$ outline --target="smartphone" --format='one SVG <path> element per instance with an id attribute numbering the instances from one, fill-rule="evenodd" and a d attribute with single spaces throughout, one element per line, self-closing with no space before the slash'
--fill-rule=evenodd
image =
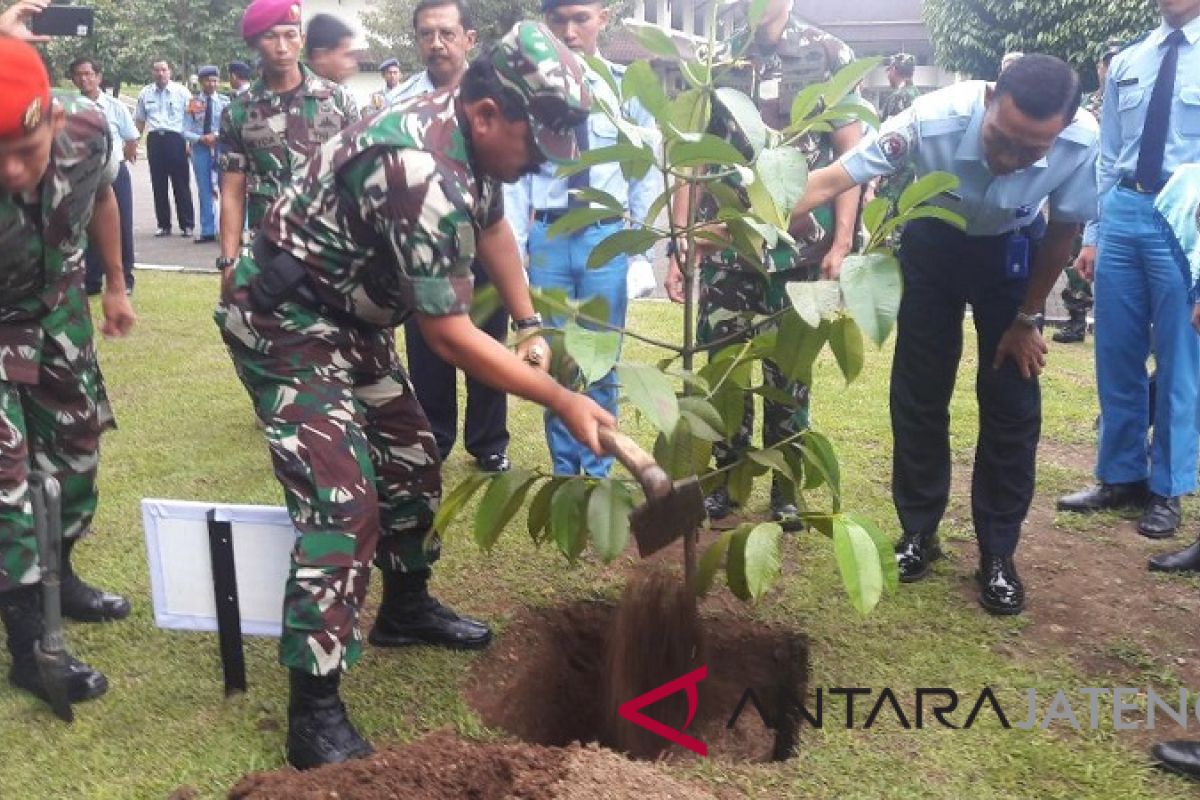
<path id="1" fill-rule="evenodd" d="M 92 35 L 94 24 L 94 9 L 90 7 L 62 5 L 49 5 L 40 13 L 30 18 L 29 27 L 34 35 L 83 37 Z"/>

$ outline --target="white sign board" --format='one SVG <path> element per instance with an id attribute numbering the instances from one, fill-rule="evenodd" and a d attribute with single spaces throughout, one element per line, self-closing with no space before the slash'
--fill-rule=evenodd
<path id="1" fill-rule="evenodd" d="M 184 630 L 217 631 L 217 624 L 208 529 L 208 516 L 231 525 L 242 633 L 249 635 L 280 636 L 285 582 L 297 533 L 284 507 L 224 504 L 147 498 L 141 501 L 156 623 L 161 628 Z"/>

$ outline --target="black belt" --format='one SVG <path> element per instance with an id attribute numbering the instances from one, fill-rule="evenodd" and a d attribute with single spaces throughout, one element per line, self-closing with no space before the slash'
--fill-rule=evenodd
<path id="1" fill-rule="evenodd" d="M 1170 177 L 1170 175 L 1156 186 L 1150 187 L 1144 185 L 1132 178 L 1127 176 L 1120 179 L 1119 184 L 1121 187 L 1141 194 L 1156 195 L 1162 188 Z"/>
<path id="2" fill-rule="evenodd" d="M 536 210 L 532 213 L 535 221 L 545 224 L 553 224 L 570 212 L 579 209 L 571 208 L 562 208 L 558 209 Z M 620 217 L 615 216 L 593 221 L 590 225 L 605 224 L 617 221 Z"/>

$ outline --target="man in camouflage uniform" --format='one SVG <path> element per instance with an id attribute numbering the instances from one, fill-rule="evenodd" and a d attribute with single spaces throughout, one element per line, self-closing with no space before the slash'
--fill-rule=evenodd
<path id="1" fill-rule="evenodd" d="M 131 607 L 124 598 L 89 587 L 74 573 L 70 558 L 79 539 L 90 526 L 97 504 L 96 479 L 100 434 L 114 424 L 96 359 L 91 318 L 85 288 L 84 249 L 89 239 L 103 259 L 106 280 L 102 301 L 105 335 L 125 335 L 135 320 L 124 286 L 118 205 L 111 184 L 116 172 L 106 120 L 90 101 L 73 98 L 60 102 L 51 100 L 48 77 L 37 51 L 14 36 L 28 34 L 24 20 L 41 10 L 30 3 L 0 15 L 0 180 L 0 609 L 12 658 L 9 682 L 45 700 L 34 648 L 42 633 L 41 578 L 28 479 L 32 469 L 55 476 L 62 487 L 61 517 L 64 541 L 61 593 L 63 615 L 88 622 L 127 617 Z M 65 680 L 72 703 L 98 697 L 108 689 L 103 674 L 68 656 Z"/>
<path id="2" fill-rule="evenodd" d="M 242 37 L 261 54 L 264 72 L 245 94 L 236 97 L 222 115 L 219 138 L 221 149 L 220 269 L 233 263 L 242 244 L 243 219 L 251 231 L 258 228 L 269 206 L 301 171 L 307 159 L 324 143 L 360 118 L 354 99 L 342 86 L 317 76 L 298 61 L 303 39 L 300 28 L 301 6 L 293 0 L 256 0 L 247 8 L 242 21 Z"/>
<path id="3" fill-rule="evenodd" d="M 1061 292 L 1061 297 L 1069 316 L 1068 322 L 1051 337 L 1056 343 L 1079 343 L 1085 341 L 1087 329 L 1087 315 L 1093 306 L 1092 285 L 1081 276 L 1074 266 L 1074 256 L 1072 262 L 1066 269 L 1067 284 Z M 1102 47 L 1096 65 L 1098 88 L 1084 99 L 1082 106 L 1099 121 L 1103 102 L 1103 92 L 1109 64 L 1114 56 L 1122 49 L 1120 42 L 1111 40 Z"/>
<path id="4" fill-rule="evenodd" d="M 913 55 L 905 53 L 897 53 L 888 60 L 887 77 L 892 90 L 882 103 L 879 114 L 881 122 L 904 111 L 920 96 L 920 92 L 912 82 L 915 69 L 915 59 Z M 881 179 L 878 194 L 896 203 L 906 187 L 911 184 L 915 176 L 911 166 L 906 166 L 904 170 L 892 176 Z"/>
<path id="5" fill-rule="evenodd" d="M 503 218 L 501 182 L 515 180 L 550 158 L 561 161 L 576 157 L 572 126 L 585 119 L 590 102 L 578 60 L 540 24 L 525 21 L 471 65 L 461 83 L 386 110 L 319 149 L 306 172 L 271 208 L 251 250 L 226 274 L 215 317 L 242 381 L 253 396 L 299 537 L 286 589 L 280 659 L 292 671 L 287 759 L 300 769 L 361 756 L 371 749 L 350 723 L 338 695 L 340 673 L 359 659 L 363 642 L 355 624 L 365 596 L 371 560 L 382 570 L 383 597 L 369 640 L 378 647 L 427 644 L 464 648 L 484 647 L 491 636 L 486 625 L 459 616 L 428 595 L 427 584 L 440 544 L 430 525 L 440 501 L 440 465 L 434 438 L 396 353 L 393 328 L 415 313 L 430 348 L 456 366 L 498 388 L 554 409 L 566 419 L 573 434 L 598 451 L 597 427 L 615 420 L 587 397 L 570 392 L 527 363 L 547 366 L 549 350 L 539 335 L 523 339 L 515 355 L 471 323 L 472 261 L 478 256 L 517 322 L 535 319 L 515 241 Z"/>
<path id="6" fill-rule="evenodd" d="M 847 193 L 817 213 L 812 235 L 795 250 L 785 245 L 772 249 L 764 260 L 771 275 L 765 277 L 753 266 L 739 262 L 732 249 L 705 254 L 698 260 L 700 289 L 697 340 L 701 345 L 719 342 L 722 347 L 735 343 L 737 335 L 751 335 L 770 329 L 761 325 L 762 319 L 789 307 L 786 283 L 837 277 L 843 259 L 852 249 L 861 195 L 858 189 Z M 748 37 L 754 36 L 746 54 L 752 62 L 754 94 L 766 123 L 776 127 L 786 126 L 790 104 L 786 101 L 808 85 L 824 81 L 854 60 L 853 53 L 842 41 L 792 15 L 792 0 L 770 0 L 761 25 L 753 31 L 742 21 L 730 36 L 733 53 L 741 52 Z M 764 382 L 796 400 L 796 409 L 764 398 L 763 446 L 780 441 L 809 426 L 809 389 L 800 382 L 787 379 L 775 363 L 763 361 Z M 807 154 L 811 170 L 828 164 L 859 142 L 863 131 L 857 119 L 840 122 L 832 133 L 806 137 L 798 145 Z M 742 425 L 731 440 L 713 445 L 717 466 L 733 464 L 749 447 L 754 421 L 753 398 L 747 395 Z M 773 478 L 770 502 L 772 517 L 790 529 L 798 526 L 798 512 L 794 501 L 778 478 Z M 713 110 L 713 132 L 747 150 L 748 141 L 718 102 Z M 706 498 L 705 505 L 710 518 L 720 519 L 731 513 L 734 507 L 726 487 L 721 485 Z M 682 301 L 680 268 L 676 259 L 671 261 L 667 293 L 678 302 Z M 712 198 L 705 198 L 701 216 L 712 218 L 717 210 Z M 775 99 L 763 101 L 763 84 L 774 89 Z M 731 13 L 743 15 L 748 4 L 739 2 Z"/>

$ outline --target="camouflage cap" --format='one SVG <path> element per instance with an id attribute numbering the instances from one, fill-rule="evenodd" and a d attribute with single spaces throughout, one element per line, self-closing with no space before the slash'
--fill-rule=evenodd
<path id="1" fill-rule="evenodd" d="M 573 127 L 586 119 L 591 103 L 590 93 L 585 81 L 582 63 L 543 23 L 524 21 L 516 24 L 492 49 L 490 57 L 500 83 L 515 92 L 525 101 L 533 138 L 541 152 L 551 161 L 560 163 L 575 160 L 579 155 Z"/>
<path id="2" fill-rule="evenodd" d="M 908 53 L 901 52 L 891 55 L 887 61 L 887 65 L 898 69 L 912 71 L 915 67 L 915 56 Z"/>

